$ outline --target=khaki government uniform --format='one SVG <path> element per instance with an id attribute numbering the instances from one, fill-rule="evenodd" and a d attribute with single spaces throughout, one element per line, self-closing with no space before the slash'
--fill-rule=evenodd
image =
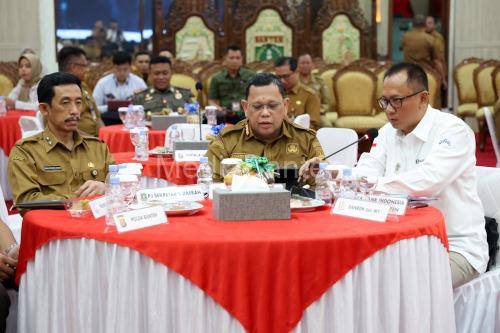
<path id="1" fill-rule="evenodd" d="M 434 37 L 424 31 L 411 30 L 413 31 L 406 32 L 403 36 L 402 43 L 402 48 L 404 55 L 404 62 L 416 63 L 420 65 L 424 64 L 437 70 L 433 61 L 437 59 L 441 60 L 438 48 L 436 45 Z"/>
<path id="2" fill-rule="evenodd" d="M 146 112 L 167 114 L 171 111 L 177 111 L 181 108 L 184 109 L 184 104 L 190 102 L 194 99 L 194 95 L 192 94 L 191 90 L 172 86 L 163 92 L 153 87 L 149 87 L 133 95 L 132 101 L 134 105 L 143 105 Z"/>
<path id="3" fill-rule="evenodd" d="M 60 142 L 47 127 L 43 132 L 18 141 L 11 151 L 8 164 L 8 175 L 15 202 L 20 203 L 27 201 L 38 200 L 62 199 L 73 197 L 76 190 L 88 180 L 92 180 L 104 182 L 107 173 L 108 165 L 115 163 L 106 144 L 97 138 L 88 136 L 82 136 L 76 131 L 74 137 L 74 147 L 70 150 Z"/>
<path id="4" fill-rule="evenodd" d="M 443 65 L 444 64 L 446 59 L 445 54 L 445 43 L 444 38 L 442 34 L 435 30 L 428 34 L 434 38 L 434 42 L 439 56 L 439 59 L 443 61 Z"/>
<path id="5" fill-rule="evenodd" d="M 321 115 L 329 111 L 330 99 L 329 101 L 327 90 L 326 92 L 327 87 L 324 83 L 323 79 L 319 75 L 311 74 L 309 81 L 305 82 L 301 76 L 299 76 L 301 84 L 315 91 L 320 99 L 320 107 Z"/>
<path id="6" fill-rule="evenodd" d="M 289 99 L 288 116 L 292 121 L 296 116 L 307 113 L 310 117 L 311 128 L 318 129 L 320 124 L 320 100 L 315 91 L 310 88 L 306 87 L 299 83 L 290 90 L 286 94 Z"/>
<path id="7" fill-rule="evenodd" d="M 100 112 L 99 112 L 95 101 L 92 95 L 91 91 L 86 84 L 82 82 L 82 97 L 83 101 L 82 110 L 80 114 L 80 120 L 77 128 L 89 135 L 97 137 L 99 133 L 99 129 L 101 126 L 101 121 L 102 123 Z"/>
<path id="8" fill-rule="evenodd" d="M 246 154 L 267 157 L 270 162 L 274 162 L 281 166 L 294 166 L 299 167 L 306 161 L 314 157 L 323 157 L 324 153 L 314 131 L 295 124 L 286 119 L 283 121 L 282 132 L 278 137 L 272 140 L 261 140 L 254 136 L 251 128 L 246 119 L 233 126 L 227 127 L 221 130 L 219 134 L 209 145 L 207 155 L 208 159 L 213 171 L 213 179 L 220 182 L 222 178 L 220 163 L 224 158 L 239 158 L 244 160 Z"/>
<path id="9" fill-rule="evenodd" d="M 233 102 L 239 102 L 243 99 L 245 99 L 246 91 L 246 87 L 249 79 L 256 73 L 248 69 L 241 67 L 237 76 L 233 77 L 229 74 L 228 69 L 224 69 L 213 76 L 209 87 L 208 98 L 214 100 L 218 100 L 220 106 L 229 110 L 236 111 L 238 110 L 233 110 L 232 105 Z M 243 110 L 239 110 L 240 114 Z"/>

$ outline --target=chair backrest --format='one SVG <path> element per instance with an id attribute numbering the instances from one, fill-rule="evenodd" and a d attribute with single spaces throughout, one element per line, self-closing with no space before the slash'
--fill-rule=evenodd
<path id="1" fill-rule="evenodd" d="M 301 127 L 310 128 L 310 115 L 308 114 L 303 114 L 296 117 L 295 116 L 294 123 L 303 126 Z"/>
<path id="2" fill-rule="evenodd" d="M 496 100 L 500 99 L 500 64 L 498 64 L 493 71 L 492 76 L 494 89 L 495 91 L 495 98 Z"/>
<path id="3" fill-rule="evenodd" d="M 497 161 L 496 167 L 500 169 L 500 150 L 499 143 L 497 137 L 496 131 L 497 131 L 493 117 L 492 113 L 488 107 L 484 107 L 483 110 L 484 110 L 484 114 L 487 125 L 492 141 L 493 146 Z"/>
<path id="4" fill-rule="evenodd" d="M 14 86 L 11 80 L 5 75 L 0 73 L 0 96 L 7 96 L 14 87 Z"/>
<path id="5" fill-rule="evenodd" d="M 476 167 L 477 179 L 477 186 L 478 194 L 481 200 L 486 216 L 496 219 L 496 222 L 500 225 L 500 185 L 500 168 L 482 167 Z M 500 251 L 498 251 L 496 257 L 496 267 L 500 267 Z M 500 232 L 500 226 L 498 231 Z M 499 247 L 500 245 L 500 239 L 499 241 Z"/>
<path id="6" fill-rule="evenodd" d="M 329 109 L 328 111 L 335 111 L 336 109 L 336 102 L 333 87 L 333 78 L 337 71 L 341 66 L 340 64 L 331 64 L 324 66 L 322 70 L 319 74 L 327 88 L 326 90 L 327 92 L 327 98 L 328 98 L 330 102 Z"/>
<path id="7" fill-rule="evenodd" d="M 36 116 L 21 116 L 19 119 L 19 125 L 22 133 L 22 137 L 24 138 L 38 133 L 42 131 L 43 127 L 39 120 Z"/>
<path id="8" fill-rule="evenodd" d="M 488 106 L 492 106 L 496 102 L 492 76 L 492 74 L 496 66 L 496 61 L 486 61 L 476 68 L 473 72 L 473 76 L 474 86 L 476 90 L 478 107 Z"/>
<path id="9" fill-rule="evenodd" d="M 326 156 L 349 144 L 358 140 L 358 135 L 353 129 L 343 128 L 327 128 L 325 127 L 318 130 L 316 135 Z M 357 143 L 329 158 L 326 160 L 331 163 L 347 165 L 353 167 L 357 162 L 358 145 Z"/>
<path id="10" fill-rule="evenodd" d="M 425 66 L 424 69 L 426 73 L 428 81 L 429 102 L 431 106 L 437 109 L 441 109 L 440 82 L 440 77 L 438 73 L 433 69 L 429 66 Z"/>
<path id="11" fill-rule="evenodd" d="M 344 67 L 338 71 L 333 78 L 333 84 L 337 107 L 337 111 L 340 117 L 345 116 L 372 116 L 375 105 L 375 97 L 377 85 L 377 79 L 374 73 L 360 66 L 353 65 Z"/>
<path id="12" fill-rule="evenodd" d="M 476 90 L 474 86 L 473 79 L 473 71 L 479 66 L 480 60 L 476 58 L 464 59 L 460 64 L 456 65 L 453 72 L 453 76 L 455 84 L 457 89 L 457 93 L 458 99 L 460 104 L 469 103 L 477 103 L 477 95 Z"/>
<path id="13" fill-rule="evenodd" d="M 177 127 L 181 132 L 181 141 L 186 141 L 186 138 L 182 135 L 182 131 L 185 129 L 190 129 L 190 130 L 194 129 L 194 141 L 199 140 L 200 136 L 199 128 L 199 124 L 181 123 L 177 124 L 175 124 Z M 201 126 L 203 140 L 206 140 L 207 135 L 211 133 L 211 130 L 212 126 L 207 124 L 202 124 Z M 165 146 L 168 146 L 168 139 L 171 129 L 172 125 L 167 128 L 167 129 L 165 133 Z"/>
<path id="14" fill-rule="evenodd" d="M 171 85 L 174 86 L 183 88 L 188 89 L 190 89 L 196 99 L 198 94 L 198 93 L 196 89 L 196 83 L 197 81 L 195 77 L 185 74 L 177 73 L 173 73 L 171 79 Z"/>
<path id="15" fill-rule="evenodd" d="M 379 66 L 374 72 L 376 76 L 377 80 L 376 99 L 380 98 L 382 96 L 383 90 L 383 86 L 384 76 L 387 70 L 391 67 L 391 63 L 386 63 L 384 64 Z M 379 104 L 375 105 L 378 106 L 378 105 Z"/>

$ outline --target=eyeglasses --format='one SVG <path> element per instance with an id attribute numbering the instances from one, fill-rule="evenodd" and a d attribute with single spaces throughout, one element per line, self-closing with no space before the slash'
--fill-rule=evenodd
<path id="1" fill-rule="evenodd" d="M 377 101 L 379 105 L 382 110 L 386 110 L 389 104 L 395 109 L 399 109 L 402 107 L 403 101 L 407 99 L 417 95 L 420 93 L 425 91 L 426 90 L 422 90 L 415 93 L 406 96 L 400 97 L 392 97 L 388 99 L 383 96 L 378 99 Z"/>
<path id="2" fill-rule="evenodd" d="M 281 75 L 277 75 L 280 79 L 285 80 L 287 80 L 295 73 L 293 72 L 290 73 Z"/>
<path id="3" fill-rule="evenodd" d="M 257 113 L 262 111 L 265 109 L 266 109 L 271 112 L 275 112 L 279 111 L 282 104 L 281 102 L 272 102 L 268 104 L 251 104 L 249 105 L 249 109 L 251 112 L 255 112 Z"/>

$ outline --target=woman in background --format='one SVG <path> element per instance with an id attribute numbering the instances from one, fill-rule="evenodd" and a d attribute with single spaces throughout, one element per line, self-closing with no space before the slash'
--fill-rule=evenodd
<path id="1" fill-rule="evenodd" d="M 18 68 L 20 80 L 16 86 L 10 93 L 6 100 L 8 109 L 38 110 L 38 103 L 37 90 L 38 84 L 41 78 L 42 66 L 37 55 L 29 53 L 25 53 L 19 57 L 18 64 Z"/>

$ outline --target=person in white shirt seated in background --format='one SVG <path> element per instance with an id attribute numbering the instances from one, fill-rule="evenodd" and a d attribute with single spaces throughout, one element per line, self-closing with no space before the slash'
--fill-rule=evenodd
<path id="1" fill-rule="evenodd" d="M 23 53 L 18 60 L 18 70 L 20 79 L 17 84 L 7 97 L 6 104 L 8 109 L 29 110 L 38 110 L 38 103 L 37 90 L 38 84 L 41 79 L 42 67 L 41 63 L 37 55 L 30 53 Z"/>
<path id="2" fill-rule="evenodd" d="M 419 65 L 402 63 L 393 66 L 385 73 L 383 85 L 383 95 L 378 100 L 379 106 L 386 112 L 389 123 L 382 127 L 369 152 L 362 155 L 356 167 L 357 172 L 373 173 L 379 176 L 377 190 L 389 193 L 403 193 L 413 196 L 426 196 L 438 198 L 431 204 L 443 212 L 449 243 L 449 253 L 453 288 L 457 287 L 475 278 L 486 269 L 488 260 L 488 247 L 485 229 L 484 211 L 477 193 L 477 182 L 475 168 L 475 137 L 473 131 L 458 117 L 432 108 L 429 104 L 429 98 L 427 76 Z"/>
<path id="3" fill-rule="evenodd" d="M 110 100 L 130 100 L 134 93 L 145 89 L 147 86 L 143 79 L 134 74 L 130 73 L 131 69 L 131 65 L 132 57 L 127 53 L 119 50 L 113 57 L 113 65 L 114 63 L 113 73 L 107 75 L 101 78 L 97 83 L 94 89 L 93 96 L 98 107 L 99 111 L 103 113 L 107 111 L 107 102 Z"/>

